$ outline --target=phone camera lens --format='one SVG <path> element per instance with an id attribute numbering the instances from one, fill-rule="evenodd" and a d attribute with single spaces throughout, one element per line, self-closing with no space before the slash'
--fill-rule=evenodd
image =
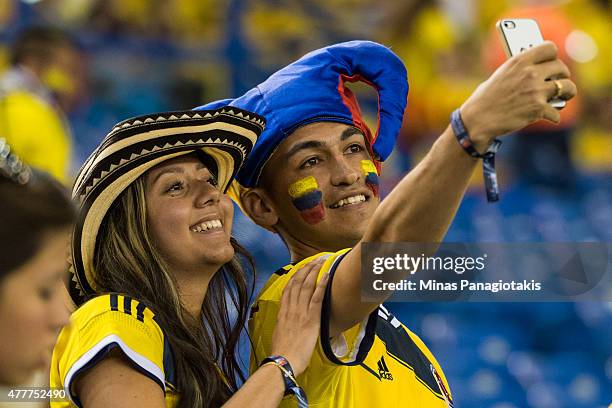
<path id="1" fill-rule="evenodd" d="M 504 27 L 508 29 L 514 29 L 516 26 L 514 22 L 512 21 L 504 21 L 503 24 Z"/>

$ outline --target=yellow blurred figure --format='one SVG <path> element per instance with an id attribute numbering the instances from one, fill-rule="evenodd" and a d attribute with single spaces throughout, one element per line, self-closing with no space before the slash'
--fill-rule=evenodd
<path id="1" fill-rule="evenodd" d="M 58 112 L 49 104 L 35 95 L 24 91 L 16 91 L 6 95 L 0 103 L 1 114 L 2 132 L 14 147 L 15 151 L 31 165 L 46 171 L 65 184 L 68 180 L 68 165 L 70 161 L 71 144 L 69 134 Z"/>
<path id="2" fill-rule="evenodd" d="M 4 137 L 13 147 L 14 152 L 20 156 L 26 163 L 46 171 L 62 182 L 68 183 L 72 144 L 70 132 L 67 122 L 57 102 L 56 96 L 68 95 L 74 92 L 75 86 L 70 74 L 70 65 L 73 61 L 73 47 L 69 39 L 62 33 L 50 28 L 33 28 L 23 32 L 16 41 L 11 52 L 11 66 L 0 79 L 0 136 Z"/>

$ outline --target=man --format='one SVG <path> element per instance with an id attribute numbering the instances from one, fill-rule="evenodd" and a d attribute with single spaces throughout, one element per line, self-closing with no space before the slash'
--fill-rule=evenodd
<path id="1" fill-rule="evenodd" d="M 493 145 L 485 159 L 490 199 L 495 200 L 496 186 L 491 158 L 497 145 L 495 138 L 525 126 L 541 117 L 558 123 L 559 113 L 546 102 L 554 96 L 570 99 L 576 91 L 566 66 L 557 59 L 556 47 L 550 43 L 532 49 L 506 62 L 454 113 L 452 123 L 438 139 L 427 156 L 395 188 L 383 202 L 379 200 L 377 179 L 381 161 L 389 156 L 400 126 L 407 94 L 406 73 L 400 60 L 387 48 L 371 42 L 355 41 L 317 50 L 279 71 L 231 104 L 266 116 L 267 127 L 237 178 L 241 184 L 236 196 L 245 212 L 259 225 L 277 232 L 288 246 L 293 264 L 281 269 L 270 278 L 253 307 L 250 328 L 254 346 L 252 368 L 270 353 L 271 337 L 282 290 L 298 267 L 327 252 L 328 259 L 321 271 L 331 274 L 322 315 L 320 345 L 306 372 L 298 379 L 312 404 L 319 407 L 433 407 L 452 406 L 452 396 L 440 367 L 422 341 L 380 305 L 390 293 L 382 293 L 372 302 L 362 302 L 360 259 L 363 242 L 441 242 L 465 191 L 479 157 Z M 373 136 L 363 123 L 355 98 L 345 84 L 357 80 L 362 80 L 373 85 L 379 93 L 379 129 Z"/>
<path id="2" fill-rule="evenodd" d="M 77 55 L 75 47 L 67 35 L 61 31 L 46 27 L 32 27 L 20 33 L 11 48 L 11 67 L 0 80 L 0 137 L 5 137 L 25 162 L 48 172 L 62 182 L 68 182 L 72 143 L 69 127 L 58 102 L 58 97 L 75 92 L 75 87 L 72 72 L 77 62 Z"/>

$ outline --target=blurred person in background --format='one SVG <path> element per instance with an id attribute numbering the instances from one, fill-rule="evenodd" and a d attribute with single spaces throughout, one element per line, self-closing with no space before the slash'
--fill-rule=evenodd
<path id="1" fill-rule="evenodd" d="M 67 323 L 69 315 L 64 296 L 64 280 L 67 268 L 65 254 L 74 215 L 72 204 L 68 194 L 58 182 L 46 174 L 27 167 L 11 153 L 4 139 L 0 138 L 0 386 L 17 386 L 30 381 L 37 370 L 48 368 L 54 343 L 61 327 Z"/>
<path id="2" fill-rule="evenodd" d="M 28 164 L 49 172 L 53 176 L 64 183 L 69 183 L 72 143 L 69 126 L 61 106 L 70 101 L 77 89 L 75 72 L 79 56 L 73 41 L 66 33 L 58 29 L 49 27 L 31 27 L 20 32 L 12 45 L 10 52 L 10 67 L 0 79 L 0 137 L 4 137 L 11 145 L 14 151 Z"/>
<path id="3" fill-rule="evenodd" d="M 489 160 L 499 145 L 497 138 L 542 119 L 558 124 L 560 113 L 547 102 L 554 97 L 572 98 L 576 91 L 567 66 L 558 59 L 556 47 L 550 41 L 508 60 L 451 115 L 451 122 L 427 155 L 381 203 L 379 192 L 378 175 L 383 161 L 392 151 L 402 122 L 408 89 L 406 74 L 402 61 L 385 46 L 367 41 L 352 41 L 315 50 L 276 73 L 241 97 L 205 105 L 196 109 L 207 109 L 227 104 L 267 115 L 269 124 L 237 178 L 234 194 L 247 215 L 259 225 L 280 235 L 290 251 L 292 262 L 272 275 L 253 306 L 250 327 L 254 348 L 251 368 L 255 370 L 261 357 L 269 353 L 276 313 L 283 288 L 297 269 L 317 259 L 324 251 L 329 257 L 321 272 L 327 271 L 331 276 L 323 306 L 319 348 L 300 380 L 314 405 L 329 407 L 412 406 L 437 407 L 454 406 L 450 389 L 440 366 L 422 341 L 380 304 L 392 293 L 383 290 L 373 295 L 378 299 L 366 302 L 362 300 L 361 267 L 362 242 L 409 242 L 432 243 L 442 241 L 462 199 L 479 158 L 486 159 L 483 168 L 488 177 L 487 195 L 493 202 L 497 194 L 495 175 Z M 355 81 L 363 81 L 377 88 L 379 99 L 379 127 L 374 135 L 364 124 L 357 100 L 346 85 Z"/>
<path id="4" fill-rule="evenodd" d="M 71 295 L 78 307 L 57 340 L 51 365 L 50 385 L 66 391 L 70 401 L 52 403 L 53 407 L 247 407 L 276 407 L 284 395 L 295 394 L 302 408 L 308 403 L 293 377 L 305 369 L 317 341 L 325 282 L 315 284 L 320 262 L 302 269 L 284 293 L 268 364 L 246 379 L 236 353 L 237 344 L 247 318 L 250 303 L 247 274 L 255 271 L 250 256 L 232 236 L 233 206 L 225 192 L 264 126 L 264 119 L 247 111 L 221 108 L 201 113 L 193 111 L 155 113 L 130 119 L 116 125 L 84 165 L 76 180 L 73 195 L 80 207 L 72 238 L 71 257 L 72 266 Z"/>

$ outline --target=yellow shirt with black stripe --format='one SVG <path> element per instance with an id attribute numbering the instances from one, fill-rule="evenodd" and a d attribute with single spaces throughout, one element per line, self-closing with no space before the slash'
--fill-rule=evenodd
<path id="1" fill-rule="evenodd" d="M 75 379 L 103 359 L 112 349 L 119 348 L 125 357 L 129 359 L 135 368 L 155 381 L 165 392 L 166 407 L 175 407 L 179 401 L 175 385 L 172 353 L 162 330 L 157 323 L 153 312 L 142 303 L 127 296 L 116 294 L 106 294 L 94 298 L 84 304 L 73 313 L 69 324 L 61 331 L 55 346 L 51 363 L 50 382 L 51 388 L 64 388 L 71 401 L 51 403 L 52 408 L 81 407 L 79 399 L 72 388 Z"/>
<path id="2" fill-rule="evenodd" d="M 320 339 L 306 371 L 296 379 L 306 392 L 310 406 L 342 408 L 355 407 L 381 407 L 390 408 L 401 407 L 440 408 L 453 406 L 449 385 L 439 364 L 423 342 L 382 306 L 360 323 L 333 339 L 328 338 L 331 302 L 331 283 L 338 264 L 349 249 L 334 253 L 322 253 L 306 259 L 295 265 L 289 265 L 276 272 L 265 285 L 252 308 L 249 328 L 253 343 L 253 351 L 251 357 L 251 373 L 257 368 L 259 362 L 271 354 L 272 335 L 276 322 L 282 291 L 291 277 L 300 267 L 321 256 L 328 256 L 319 273 L 319 278 L 329 271 L 330 279 L 323 304 Z M 296 403 L 286 396 L 280 407 L 293 407 Z"/>

